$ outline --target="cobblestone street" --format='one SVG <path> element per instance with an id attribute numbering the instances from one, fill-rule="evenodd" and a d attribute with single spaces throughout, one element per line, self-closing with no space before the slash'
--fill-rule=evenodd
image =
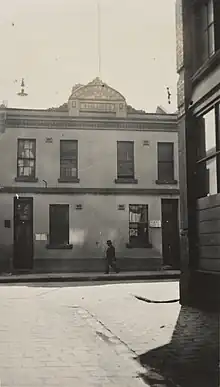
<path id="1" fill-rule="evenodd" d="M 142 353 L 166 344 L 170 341 L 176 322 L 180 308 L 179 303 L 169 304 L 146 304 L 135 299 L 134 295 L 157 299 L 169 299 L 178 298 L 178 282 L 153 282 L 149 283 L 120 284 L 85 286 L 67 284 L 67 286 L 57 284 L 43 285 L 0 286 L 0 369 L 1 387 L 38 386 L 111 386 L 128 386 L 139 387 L 146 385 L 140 376 L 143 370 L 135 358 Z M 166 385 L 160 381 L 161 387 Z"/>

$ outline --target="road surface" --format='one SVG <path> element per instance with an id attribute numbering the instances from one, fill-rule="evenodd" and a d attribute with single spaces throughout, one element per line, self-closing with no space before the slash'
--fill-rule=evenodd
<path id="1" fill-rule="evenodd" d="M 71 284 L 30 284 L 18 286 L 0 286 L 0 371 L 1 387 L 18 387 L 22 386 L 35 387 L 41 386 L 80 387 L 118 386 L 123 387 L 142 387 L 147 386 L 141 376 L 143 369 L 135 359 L 140 354 L 165 344 L 170 341 L 180 309 L 179 303 L 169 304 L 147 304 L 137 300 L 134 295 L 157 299 L 178 298 L 178 282 L 150 282 L 148 283 L 131 283 L 103 285 L 96 284 L 87 286 Z M 165 385 L 160 380 L 160 387 Z"/>

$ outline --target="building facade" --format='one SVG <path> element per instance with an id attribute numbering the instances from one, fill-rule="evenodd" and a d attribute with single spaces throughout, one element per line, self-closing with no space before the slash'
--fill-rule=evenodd
<path id="1" fill-rule="evenodd" d="M 177 69 L 179 74 L 178 91 L 178 115 L 180 162 L 181 222 L 181 267 L 182 271 L 180 285 L 182 305 L 188 305 L 215 310 L 220 308 L 220 157 L 220 50 L 220 2 L 216 0 L 177 0 Z"/>
<path id="2" fill-rule="evenodd" d="M 22 270 L 104 271 L 104 251 L 107 238 L 114 243 L 121 268 L 125 270 L 142 270 L 159 268 L 163 264 L 177 267 L 179 258 L 179 223 L 178 147 L 177 118 L 175 114 L 166 114 L 159 108 L 159 113 L 149 114 L 132 109 L 121 94 L 97 78 L 88 84 L 74 86 L 68 102 L 59 108 L 44 110 L 10 109 L 1 108 L 1 128 L 0 148 L 2 163 L 0 167 L 0 253 L 1 267 L 9 267 Z"/>

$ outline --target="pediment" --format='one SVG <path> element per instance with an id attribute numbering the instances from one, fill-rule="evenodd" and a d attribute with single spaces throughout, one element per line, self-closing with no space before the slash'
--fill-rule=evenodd
<path id="1" fill-rule="evenodd" d="M 125 98 L 117 91 L 109 86 L 103 82 L 98 78 L 96 78 L 96 79 L 84 86 L 82 86 L 78 88 L 72 92 L 71 99 L 90 100 L 94 100 L 98 101 L 105 100 L 117 101 L 121 101 L 125 102 Z"/>

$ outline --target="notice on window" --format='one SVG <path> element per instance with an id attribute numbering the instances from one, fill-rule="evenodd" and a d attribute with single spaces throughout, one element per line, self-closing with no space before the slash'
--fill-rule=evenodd
<path id="1" fill-rule="evenodd" d="M 43 233 L 39 234 L 35 234 L 35 237 L 36 241 L 47 241 L 47 234 Z"/>

